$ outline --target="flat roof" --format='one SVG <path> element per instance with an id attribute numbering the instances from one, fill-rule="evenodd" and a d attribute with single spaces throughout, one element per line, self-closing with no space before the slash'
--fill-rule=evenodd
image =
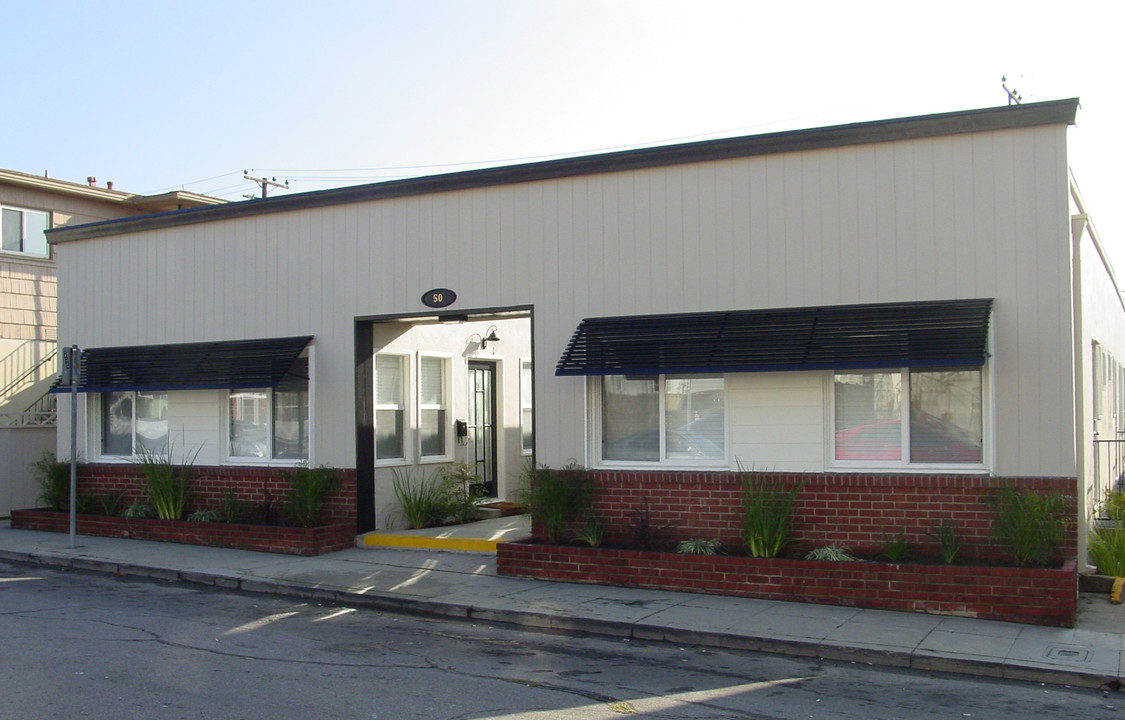
<path id="1" fill-rule="evenodd" d="M 217 221 L 408 196 L 675 165 L 875 143 L 1060 124 L 1074 124 L 1079 99 L 1070 99 L 866 122 L 671 145 L 412 178 L 166 212 L 52 229 L 46 234 L 52 244 Z"/>

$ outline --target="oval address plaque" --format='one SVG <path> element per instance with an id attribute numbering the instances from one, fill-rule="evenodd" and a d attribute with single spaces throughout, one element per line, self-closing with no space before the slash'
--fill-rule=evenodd
<path id="1" fill-rule="evenodd" d="M 437 288 L 425 292 L 422 296 L 421 301 L 425 306 L 433 308 L 441 308 L 448 307 L 456 301 L 457 295 L 453 290 L 445 288 Z"/>

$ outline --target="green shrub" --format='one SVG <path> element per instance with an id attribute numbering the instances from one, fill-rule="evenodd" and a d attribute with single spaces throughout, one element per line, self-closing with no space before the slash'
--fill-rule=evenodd
<path id="1" fill-rule="evenodd" d="M 1064 496 L 1057 494 L 1044 494 L 1033 491 L 1020 491 L 1006 484 L 985 498 L 986 502 L 991 505 L 994 513 L 992 532 L 1016 566 L 1025 567 L 1044 566 L 1058 555 L 1067 525 L 1067 503 Z"/>
<path id="2" fill-rule="evenodd" d="M 221 516 L 218 511 L 209 509 L 200 509 L 191 513 L 187 518 L 188 521 L 195 522 L 218 522 L 221 520 Z"/>
<path id="3" fill-rule="evenodd" d="M 53 453 L 46 452 L 40 459 L 31 464 L 33 475 L 40 489 L 37 501 L 52 510 L 59 511 L 69 510 L 70 500 L 70 461 L 58 461 Z"/>
<path id="4" fill-rule="evenodd" d="M 443 523 L 466 523 L 476 520 L 477 502 L 483 495 L 483 483 L 472 467 L 464 463 L 454 463 L 443 467 L 437 472 L 445 505 Z"/>
<path id="5" fill-rule="evenodd" d="M 740 463 L 739 472 L 741 480 L 743 513 L 742 520 L 743 537 L 748 551 L 752 557 L 776 557 L 790 542 L 792 512 L 797 498 L 803 487 L 801 483 L 791 484 L 750 471 L 744 470 Z"/>
<path id="6" fill-rule="evenodd" d="M 157 515 L 156 509 L 151 505 L 146 503 L 134 502 L 121 512 L 121 516 L 125 518 L 155 518 Z"/>
<path id="7" fill-rule="evenodd" d="M 856 562 L 860 559 L 851 554 L 850 548 L 844 546 L 832 544 L 828 546 L 816 548 L 808 553 L 804 558 L 808 560 L 821 561 L 848 562 Z"/>
<path id="8" fill-rule="evenodd" d="M 676 547 L 676 552 L 680 554 L 703 555 L 716 555 L 722 553 L 723 547 L 720 540 L 712 538 L 713 539 L 688 539 L 679 542 Z"/>
<path id="9" fill-rule="evenodd" d="M 224 493 L 222 501 L 222 517 L 224 522 L 229 523 L 240 523 L 246 521 L 248 514 L 247 504 L 238 498 L 233 488 L 228 488 Z"/>
<path id="10" fill-rule="evenodd" d="M 547 542 L 558 543 L 567 524 L 582 518 L 591 508 L 599 489 L 595 480 L 586 468 L 572 462 L 560 470 L 553 470 L 546 466 L 529 465 L 527 469 L 527 502 L 532 519 L 542 526 Z"/>
<path id="11" fill-rule="evenodd" d="M 76 496 L 75 511 L 78 514 L 95 514 L 100 508 L 99 500 L 97 496 L 91 495 L 80 494 Z"/>
<path id="12" fill-rule="evenodd" d="M 1101 574 L 1125 578 L 1125 493 L 1110 491 L 1102 505 L 1102 518 L 1091 529 L 1088 546 L 1089 558 Z"/>
<path id="13" fill-rule="evenodd" d="M 1125 577 L 1125 528 L 1118 524 L 1100 526 L 1093 527 L 1090 537 L 1088 549 L 1091 563 L 1097 567 L 1100 574 L 1118 577 Z"/>
<path id="14" fill-rule="evenodd" d="M 301 527 L 311 527 L 317 524 L 325 504 L 330 496 L 340 488 L 340 480 L 336 469 L 322 466 L 317 468 L 300 467 L 289 473 L 287 480 L 289 485 L 286 500 L 287 515 Z"/>
<path id="15" fill-rule="evenodd" d="M 675 522 L 660 524 L 650 509 L 647 497 L 642 497 L 642 502 L 640 506 L 630 512 L 630 522 L 629 527 L 632 537 L 632 544 L 643 550 L 650 550 L 663 549 L 668 543 L 665 538 L 674 526 Z"/>

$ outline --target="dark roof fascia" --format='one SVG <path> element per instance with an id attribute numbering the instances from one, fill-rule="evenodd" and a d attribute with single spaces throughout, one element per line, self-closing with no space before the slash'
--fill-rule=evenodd
<path id="1" fill-rule="evenodd" d="M 1072 99 L 841 125 L 631 150 L 399 180 L 146 215 L 48 230 L 48 239 L 51 244 L 209 222 L 391 198 L 683 164 L 856 145 L 1059 124 L 1074 124 L 1079 99 Z"/>

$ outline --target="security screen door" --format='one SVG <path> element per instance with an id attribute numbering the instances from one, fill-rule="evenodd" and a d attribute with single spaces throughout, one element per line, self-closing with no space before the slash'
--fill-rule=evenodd
<path id="1" fill-rule="evenodd" d="M 496 464 L 495 399 L 494 385 L 495 377 L 495 367 L 492 363 L 470 362 L 468 369 L 469 382 L 468 439 L 467 463 L 472 467 L 476 475 L 482 479 L 488 496 L 495 497 L 497 493 Z"/>

